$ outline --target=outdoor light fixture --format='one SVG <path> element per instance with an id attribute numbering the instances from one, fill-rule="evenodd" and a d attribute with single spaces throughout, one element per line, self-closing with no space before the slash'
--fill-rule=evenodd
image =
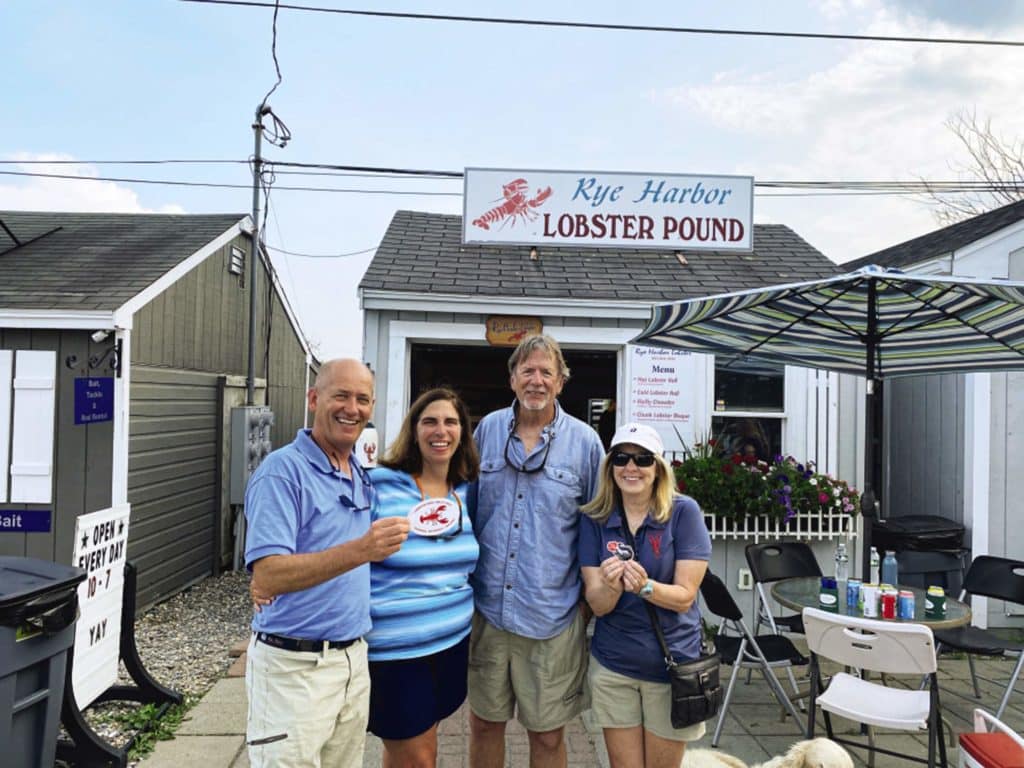
<path id="1" fill-rule="evenodd" d="M 101 343 L 109 337 L 111 331 L 103 329 L 95 331 L 91 334 L 91 338 L 93 342 L 97 343 Z"/>
<path id="2" fill-rule="evenodd" d="M 122 347 L 122 339 L 117 339 L 111 346 L 101 353 L 90 355 L 88 362 L 89 369 L 94 370 L 100 367 L 109 356 L 109 367 L 119 379 L 121 377 Z M 91 335 L 94 340 L 102 332 L 97 332 Z M 103 338 L 110 334 L 104 332 Z"/>

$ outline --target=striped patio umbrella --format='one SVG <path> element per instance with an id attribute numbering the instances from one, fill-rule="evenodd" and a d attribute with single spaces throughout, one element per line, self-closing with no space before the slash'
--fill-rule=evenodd
<path id="1" fill-rule="evenodd" d="M 880 425 L 880 381 L 885 378 L 938 373 L 1024 370 L 1024 283 L 910 274 L 869 265 L 852 273 L 815 281 L 767 287 L 655 306 L 650 323 L 633 343 L 790 364 L 858 375 L 867 378 L 864 507 L 865 527 L 864 561 L 869 551 L 871 522 L 875 513 L 875 494 L 881 486 Z"/>

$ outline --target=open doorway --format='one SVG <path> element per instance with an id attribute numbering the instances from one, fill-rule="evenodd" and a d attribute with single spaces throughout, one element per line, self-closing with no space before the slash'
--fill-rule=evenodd
<path id="1" fill-rule="evenodd" d="M 511 404 L 514 396 L 509 386 L 508 359 L 513 350 L 505 347 L 414 344 L 411 349 L 410 368 L 410 402 L 427 389 L 437 386 L 447 386 L 459 393 L 466 402 L 474 428 L 479 420 L 488 413 Z M 608 350 L 584 350 L 562 349 L 572 375 L 559 399 L 560 404 L 571 415 L 595 426 L 602 408 L 594 408 L 595 401 L 604 402 L 617 396 L 616 352 Z"/>

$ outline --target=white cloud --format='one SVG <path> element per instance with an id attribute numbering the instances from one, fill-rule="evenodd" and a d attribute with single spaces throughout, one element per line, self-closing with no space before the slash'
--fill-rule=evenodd
<path id="1" fill-rule="evenodd" d="M 140 203 L 137 194 L 132 190 L 115 182 L 93 180 L 101 175 L 97 167 L 90 165 L 73 165 L 54 162 L 75 159 L 65 154 L 38 154 L 16 153 L 7 158 L 13 160 L 35 162 L 0 166 L 0 170 L 13 170 L 19 172 L 81 177 L 81 180 L 62 178 L 0 176 L 0 209 L 11 210 L 141 213 L 185 213 L 185 208 L 176 204 L 162 206 L 157 209 L 147 208 Z"/>
<path id="2" fill-rule="evenodd" d="M 760 179 L 811 180 L 913 180 L 920 177 L 937 180 L 957 177 L 951 168 L 966 159 L 963 150 L 944 123 L 956 110 L 975 110 L 981 118 L 992 116 L 995 129 L 1004 136 L 1024 136 L 1024 118 L 1015 110 L 1012 95 L 1024 90 L 1024 75 L 1017 50 L 965 46 L 892 43 L 851 43 L 844 54 L 820 69 L 783 73 L 771 70 L 720 73 L 711 83 L 679 86 L 656 97 L 674 108 L 683 120 L 706 120 L 724 130 Z M 917 201 L 893 198 L 841 198 L 829 201 L 773 200 L 759 196 L 757 206 L 767 216 L 787 223 L 836 261 L 848 260 L 937 228 L 928 209 Z M 894 11 L 876 2 L 870 4 L 865 22 L 870 33 L 952 37 L 965 35 L 948 24 Z M 999 36 L 1020 38 L 1022 29 L 1005 28 Z"/>

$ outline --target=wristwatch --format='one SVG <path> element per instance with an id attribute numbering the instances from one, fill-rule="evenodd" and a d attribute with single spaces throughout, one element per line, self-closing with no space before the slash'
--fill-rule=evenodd
<path id="1" fill-rule="evenodd" d="M 653 593 L 654 589 L 654 580 L 648 579 L 644 585 L 637 593 L 641 598 L 646 599 L 650 598 Z"/>

